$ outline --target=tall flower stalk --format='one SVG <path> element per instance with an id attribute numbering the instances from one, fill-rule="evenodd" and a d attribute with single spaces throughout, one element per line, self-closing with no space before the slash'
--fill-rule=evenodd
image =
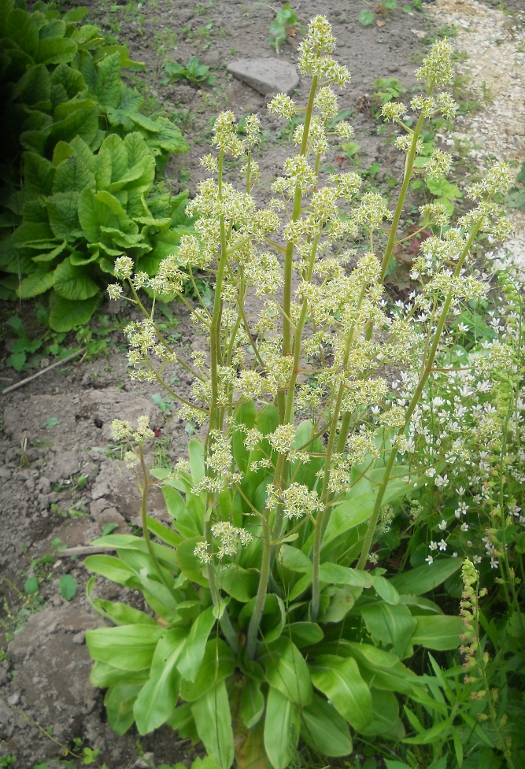
<path id="1" fill-rule="evenodd" d="M 405 171 L 394 212 L 378 192 L 361 192 L 361 176 L 353 172 L 322 176 L 321 167 L 332 133 L 347 141 L 353 134 L 351 125 L 339 120 L 337 89 L 346 86 L 350 73 L 331 57 L 335 41 L 326 18 L 314 18 L 300 49 L 299 69 L 312 80 L 306 106 L 300 107 L 284 93 L 273 98 L 268 109 L 286 120 L 303 117 L 292 138 L 298 152 L 285 160 L 282 175 L 272 182 L 272 199 L 259 208 L 252 191 L 260 174 L 255 156 L 260 137 L 259 119 L 253 114 L 245 122 L 245 139 L 240 136 L 232 111 L 220 114 L 215 122 L 213 143 L 218 153 L 201 159 L 211 176 L 201 183 L 187 213 L 198 216 L 195 235 L 183 236 L 176 252 L 162 262 L 155 278 L 133 273 L 133 264 L 127 256 L 115 260 L 115 276 L 131 285 L 132 301 L 139 302 L 137 291 L 145 285 L 160 294 L 182 295 L 185 281 L 200 269 L 215 275 L 215 296 L 211 313 L 198 297 L 191 312 L 196 330 L 208 339 L 208 352 L 196 352 L 183 366 L 196 374 L 189 397 L 181 398 L 180 417 L 208 427 L 203 446 L 204 471 L 187 493 L 205 499 L 201 535 L 192 554 L 205 569 L 214 609 L 230 647 L 252 661 L 266 641 L 260 626 L 271 593 L 282 602 L 287 592 L 277 579 L 283 544 L 296 541 L 311 566 L 308 617 L 315 622 L 323 616 L 323 557 L 338 534 L 360 524 L 360 537 L 345 551 L 346 565 L 365 569 L 374 541 L 377 526 L 397 465 L 401 463 L 412 418 L 444 342 L 448 320 L 466 302 L 483 296 L 487 287 L 469 271 L 473 243 L 480 231 L 501 239 L 509 230 L 493 199 L 511 183 L 510 169 L 500 164 L 469 190 L 474 206 L 452 226 L 444 207 L 436 203 L 421 208 L 422 220 L 433 229 L 412 266 L 412 279 L 422 286 L 409 305 L 394 311 L 389 305 L 383 282 L 395 247 L 400 241 L 398 227 L 422 141 L 424 122 L 438 114 L 452 118 L 457 106 L 445 88 L 452 80 L 451 50 L 446 40 L 437 41 L 418 73 L 424 91 L 407 106 L 393 101 L 384 106 L 382 116 L 400 129 L 395 143 L 405 155 Z M 135 378 L 162 382 L 164 368 L 180 361 L 149 316 L 127 329 Z M 245 570 L 256 569 L 258 584 L 241 630 L 223 597 L 224 564 L 236 559 Z M 364 520 L 352 524 L 351 490 L 372 469 L 374 502 Z M 418 372 L 409 398 L 397 399 L 391 387 L 391 370 Z M 451 156 L 436 149 L 423 170 L 426 178 L 441 178 L 450 170 Z M 245 158 L 243 190 L 238 190 L 227 180 L 226 159 Z M 407 126 L 406 112 L 418 113 L 414 129 Z M 118 283 L 108 291 L 115 298 L 123 291 Z M 255 303 L 259 308 L 255 317 L 247 308 Z M 337 512 L 337 527 L 330 525 Z"/>

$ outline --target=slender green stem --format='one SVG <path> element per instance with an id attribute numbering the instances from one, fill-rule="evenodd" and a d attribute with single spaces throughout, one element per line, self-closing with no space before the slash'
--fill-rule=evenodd
<path id="1" fill-rule="evenodd" d="M 230 648 L 236 653 L 239 651 L 239 642 L 226 608 L 224 608 L 219 623 Z M 220 595 L 217 585 L 215 567 L 212 561 L 207 565 L 207 573 L 210 591 L 214 606 L 219 606 L 220 602 Z M 211 520 L 208 520 L 205 525 L 205 533 L 207 541 L 212 543 Z"/>
<path id="2" fill-rule="evenodd" d="M 246 647 L 246 654 L 248 659 L 253 659 L 256 649 L 260 621 L 264 608 L 270 572 L 272 548 L 270 526 L 268 518 L 263 518 L 263 533 L 264 539 L 259 584 L 253 613 L 251 617 L 248 629 Z"/>
<path id="3" fill-rule="evenodd" d="M 401 436 L 406 431 L 414 411 L 419 401 L 424 388 L 433 367 L 434 360 L 452 301 L 453 294 L 451 289 L 446 297 L 437 326 L 427 360 L 420 376 L 418 384 L 407 409 L 404 424 L 399 430 L 392 446 L 391 451 L 385 470 L 383 479 L 379 487 L 373 511 L 369 521 L 357 567 L 361 570 L 365 567 L 372 542 L 390 475 L 396 459 L 398 443 Z M 481 219 L 473 228 L 455 269 L 454 278 L 459 275 L 464 263 L 481 225 Z"/>

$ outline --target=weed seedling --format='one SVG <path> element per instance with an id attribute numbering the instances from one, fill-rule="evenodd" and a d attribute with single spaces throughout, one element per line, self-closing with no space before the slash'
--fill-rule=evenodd
<path id="1" fill-rule="evenodd" d="M 277 11 L 276 15 L 270 26 L 270 32 L 269 45 L 273 47 L 278 55 L 279 54 L 281 45 L 286 41 L 288 35 L 295 36 L 295 30 L 293 25 L 297 23 L 297 15 L 292 9 L 288 1 L 283 6 L 281 10 Z"/>
<path id="2" fill-rule="evenodd" d="M 208 74 L 210 67 L 202 63 L 197 56 L 192 55 L 185 66 L 175 62 L 168 62 L 165 66 L 165 70 L 169 77 L 161 79 L 161 84 L 165 85 L 184 80 L 200 86 L 206 85 L 215 86 L 216 79 L 212 75 Z"/>

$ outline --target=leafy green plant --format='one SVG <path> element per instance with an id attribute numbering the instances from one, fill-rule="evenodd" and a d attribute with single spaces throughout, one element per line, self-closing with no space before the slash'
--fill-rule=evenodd
<path id="1" fill-rule="evenodd" d="M 21 157 L 23 185 L 21 191 L 11 182 L 11 195 L 3 200 L 4 237 L 0 242 L 0 269 L 8 275 L 0 280 L 5 297 L 31 298 L 50 291 L 49 326 L 60 332 L 85 323 L 93 313 L 116 256 L 128 252 L 144 256 L 144 270 L 151 275 L 160 256 L 176 246 L 179 235 L 178 225 L 185 225 L 183 196 L 173 199 L 155 186 L 155 172 L 165 164 L 171 152 L 183 152 L 188 149 L 178 128 L 162 115 L 147 117 L 141 113 L 143 98 L 123 83 L 120 75 L 122 66 L 137 68 L 124 47 L 106 44 L 97 27 L 91 25 L 75 26 L 85 15 L 87 9 L 75 9 L 62 16 L 38 2 L 30 13 L 14 6 L 13 0 L 4 0 L 0 16 L 0 34 L 4 35 L 3 66 L 0 76 L 0 88 L 6 95 L 6 115 L 9 139 L 2 148 L 5 179 L 17 179 L 17 162 Z"/>
<path id="2" fill-rule="evenodd" d="M 274 20 L 271 22 L 269 31 L 270 31 L 269 45 L 273 47 L 278 55 L 279 54 L 281 45 L 286 41 L 288 35 L 295 33 L 293 25 L 297 23 L 297 16 L 291 7 L 290 2 L 286 2 L 278 12 L 277 10 Z"/>
<path id="3" fill-rule="evenodd" d="M 199 85 L 214 85 L 216 81 L 215 77 L 209 74 L 210 67 L 202 63 L 197 56 L 192 55 L 185 66 L 175 62 L 168 62 L 165 66 L 165 70 L 169 77 L 161 80 L 163 85 L 183 80 Z"/>
<path id="4" fill-rule="evenodd" d="M 508 207 L 515 208 L 525 213 L 525 163 L 523 163 L 519 172 L 516 178 L 517 185 L 510 190 L 506 200 Z"/>
<path id="5" fill-rule="evenodd" d="M 414 128 L 406 130 L 397 145 L 405 152 L 405 173 L 394 212 L 377 192 L 362 192 L 359 173 L 332 174 L 324 187 L 319 177 L 331 122 L 338 113 L 337 96 L 329 84 L 344 85 L 350 74 L 330 57 L 335 42 L 326 18 L 315 17 L 302 46 L 301 70 L 313 76 L 306 109 L 279 93 L 269 109 L 286 120 L 305 115 L 294 137 L 297 149 L 271 187 L 277 197 L 260 209 L 251 194 L 256 180 L 252 154 L 261 137 L 257 115 L 246 118 L 244 140 L 230 111 L 215 120 L 213 143 L 218 152 L 202 161 L 211 175 L 190 205 L 189 214 L 199 214 L 198 236 L 185 235 L 175 256 L 164 260 L 149 287 L 159 293 L 184 295 L 181 270 L 213 269 L 215 280 L 212 308 L 197 298 L 193 319 L 209 346 L 188 358 L 169 345 L 137 294 L 144 280 L 130 257 L 117 257 L 112 295 L 120 295 L 123 283 L 145 318 L 127 330 L 136 377 L 161 384 L 180 405 L 179 418 L 203 427 L 204 439 L 188 441 L 188 458 L 171 467 L 147 469 L 144 444 L 155 436 L 144 416 L 136 426 L 115 419 L 112 439 L 129 444 L 126 461 L 141 468 L 141 535 L 110 535 L 94 542 L 115 549 L 116 555 L 92 555 L 84 563 L 94 573 L 140 593 L 152 613 L 96 597 L 96 576 L 89 580 L 87 592 L 93 608 L 115 625 L 87 632 L 86 643 L 94 661 L 91 683 L 104 689 L 108 721 L 121 734 L 134 724 L 143 735 L 167 723 L 183 737 L 202 744 L 220 769 L 268 764 L 283 769 L 293 760 L 300 737 L 316 753 L 333 758 L 350 755 L 355 739 L 411 740 L 404 724 L 414 729 L 399 700 L 439 710 L 427 692 L 440 678 L 421 664 L 426 650 L 457 652 L 468 619 L 466 602 L 457 616 L 459 558 L 433 542 L 442 554 L 391 566 L 392 559 L 379 562 L 378 550 L 390 529 L 394 506 L 409 505 L 451 457 L 436 444 L 420 463 L 413 460 L 414 445 L 430 433 L 411 434 L 412 425 L 431 417 L 433 383 L 452 367 L 456 350 L 451 325 L 472 298 L 484 298 L 487 286 L 468 271 L 469 257 L 480 228 L 497 238 L 509 231 L 492 199 L 509 187 L 510 168 L 498 164 L 469 192 L 478 204 L 454 226 L 439 203 L 422 208 L 422 222 L 440 233 L 426 239 L 411 272 L 421 292 L 408 306 L 387 304 L 384 283 L 428 113 L 453 111 L 449 94 L 440 90 L 452 77 L 451 46 L 440 40 L 425 60 L 418 75 L 427 87 Z M 172 526 L 148 516 L 148 494 L 152 485 L 161 485 Z M 189 399 L 168 383 L 170 367 L 182 366 L 194 379 Z M 240 191 L 224 179 L 228 157 L 244 159 Z M 450 159 L 433 151 L 424 173 L 438 179 Z M 404 128 L 405 105 L 390 101 L 383 106 L 383 115 Z M 352 137 L 351 125 L 341 120 L 333 130 L 344 139 Z M 247 309 L 253 293 L 260 297 L 261 309 L 255 318 Z M 498 348 L 487 355 L 487 372 L 498 359 Z"/>
<path id="6" fill-rule="evenodd" d="M 397 9 L 397 0 L 382 0 L 371 8 L 363 9 L 360 13 L 359 18 L 360 24 L 364 27 L 371 26 L 374 22 L 379 26 L 383 26 L 385 22 L 380 18 L 377 15 L 384 17 L 388 15 L 390 11 Z"/>
<path id="7" fill-rule="evenodd" d="M 393 77 L 386 78 L 377 78 L 374 82 L 374 86 L 375 90 L 373 96 L 381 105 L 398 98 L 401 94 L 406 92 L 406 88 L 402 85 L 400 79 Z"/>

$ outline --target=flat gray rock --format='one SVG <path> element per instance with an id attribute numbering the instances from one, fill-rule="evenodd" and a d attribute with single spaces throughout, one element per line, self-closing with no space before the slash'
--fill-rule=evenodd
<path id="1" fill-rule="evenodd" d="M 299 84 L 299 78 L 295 66 L 280 59 L 267 57 L 269 58 L 243 59 L 232 62 L 228 65 L 227 69 L 233 76 L 249 85 L 261 94 L 266 95 L 281 93 L 292 95 Z"/>

